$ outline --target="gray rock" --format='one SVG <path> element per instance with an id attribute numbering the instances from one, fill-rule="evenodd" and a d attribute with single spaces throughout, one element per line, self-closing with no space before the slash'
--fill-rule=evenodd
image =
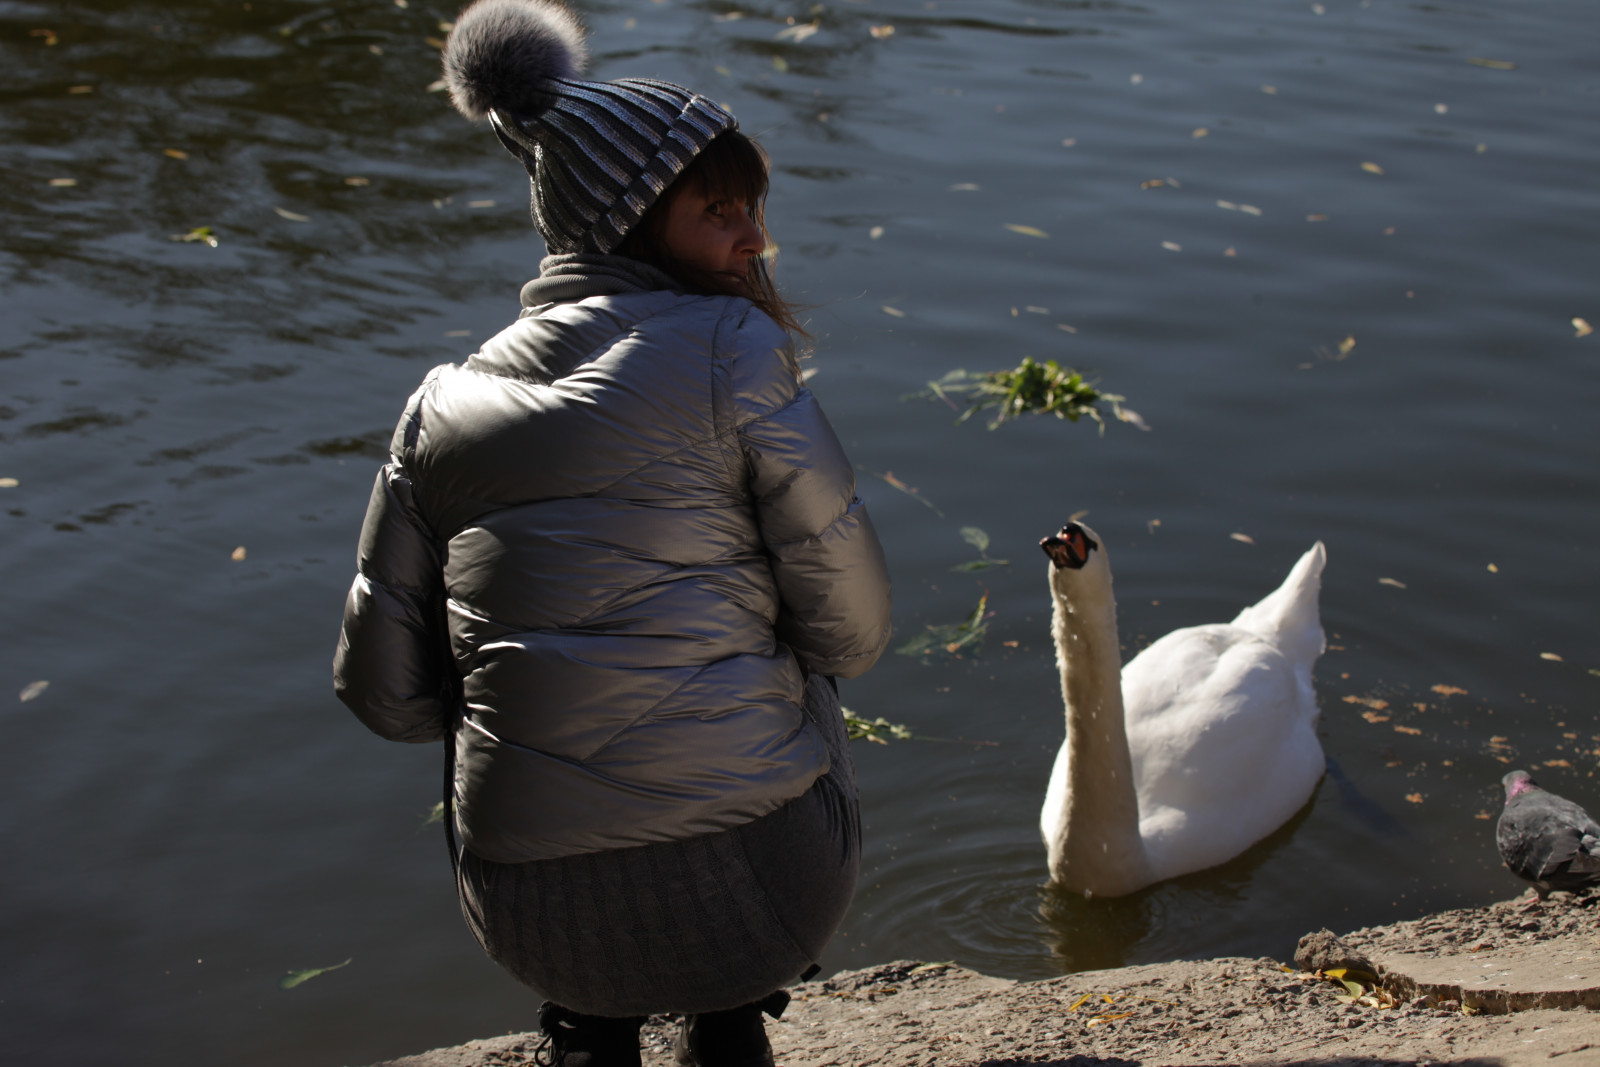
<path id="1" fill-rule="evenodd" d="M 1347 944 L 1326 928 L 1303 936 L 1298 943 L 1294 956 L 1295 965 L 1305 971 L 1313 971 L 1344 968 L 1375 973 L 1374 965 L 1367 957 Z"/>

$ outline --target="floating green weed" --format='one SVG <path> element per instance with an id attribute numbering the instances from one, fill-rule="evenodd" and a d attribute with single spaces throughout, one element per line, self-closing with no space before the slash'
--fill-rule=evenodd
<path id="1" fill-rule="evenodd" d="M 841 708 L 850 740 L 864 740 L 880 744 L 888 744 L 885 734 L 897 740 L 910 740 L 913 736 L 912 731 L 904 725 L 892 723 L 882 717 L 869 721 L 859 716 L 848 708 Z"/>
<path id="2" fill-rule="evenodd" d="M 991 541 L 985 531 L 975 526 L 965 526 L 960 529 L 961 538 L 978 550 L 980 558 L 955 565 L 950 570 L 958 572 L 971 572 L 998 565 L 1009 565 L 1009 560 L 995 559 L 988 555 L 987 550 Z"/>
<path id="3" fill-rule="evenodd" d="M 980 645 L 987 631 L 987 592 L 981 596 L 973 613 L 961 623 L 927 626 L 925 631 L 894 650 L 899 654 L 913 656 L 932 655 L 936 650 L 953 655 L 970 646 L 974 651 Z"/>
<path id="4" fill-rule="evenodd" d="M 980 372 L 959 369 L 950 372 L 937 381 L 930 381 L 925 391 L 915 395 L 922 398 L 935 397 L 957 408 L 953 396 L 969 405 L 956 421 L 963 422 L 978 412 L 996 409 L 987 427 L 992 430 L 1010 419 L 1023 414 L 1049 414 L 1075 422 L 1085 415 L 1098 424 L 1103 435 L 1105 423 L 1099 405 L 1108 404 L 1118 419 L 1134 422 L 1138 416 L 1125 417 L 1121 406 L 1124 396 L 1099 391 L 1075 369 L 1061 367 L 1054 359 L 1040 363 L 1026 356 L 1015 369 Z"/>

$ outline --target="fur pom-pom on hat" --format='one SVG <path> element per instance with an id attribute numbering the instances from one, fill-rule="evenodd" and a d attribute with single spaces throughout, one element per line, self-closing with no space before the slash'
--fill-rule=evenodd
<path id="1" fill-rule="evenodd" d="M 552 0 L 478 0 L 460 13 L 443 52 L 443 72 L 454 106 L 469 119 L 483 119 L 492 108 L 523 117 L 535 117 L 549 105 L 551 95 L 540 87 L 551 79 L 572 79 L 580 74 L 587 60 L 584 28 L 568 9 Z"/>

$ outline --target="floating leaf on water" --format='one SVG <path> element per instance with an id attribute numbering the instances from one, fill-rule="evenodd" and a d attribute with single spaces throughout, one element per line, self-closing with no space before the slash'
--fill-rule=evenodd
<path id="1" fill-rule="evenodd" d="M 1306 222 L 1323 222 L 1329 219 L 1329 215 L 1322 213 L 1314 213 L 1306 215 Z"/>
<path id="2" fill-rule="evenodd" d="M 446 43 L 444 39 L 432 36 L 424 37 L 425 43 L 436 49 L 442 50 Z"/>
<path id="3" fill-rule="evenodd" d="M 443 79 L 438 79 L 426 85 L 425 91 L 429 93 L 435 93 L 445 91 L 448 87 L 448 83 Z"/>
<path id="4" fill-rule="evenodd" d="M 1260 88 L 1262 92 L 1268 95 L 1276 95 L 1278 91 L 1277 87 L 1272 85 L 1264 84 Z"/>
<path id="5" fill-rule="evenodd" d="M 1386 172 L 1380 165 L 1374 162 L 1362 162 L 1360 165 L 1363 171 L 1377 175 L 1382 175 Z"/>
<path id="6" fill-rule="evenodd" d="M 1488 145 L 1485 143 L 1480 143 L 1475 146 L 1475 152 L 1478 154 L 1485 154 L 1488 150 Z"/>
<path id="7" fill-rule="evenodd" d="M 975 526 L 964 526 L 960 528 L 959 533 L 963 540 L 974 547 L 981 553 L 986 553 L 990 543 L 989 535 L 982 529 Z"/>
<path id="8" fill-rule="evenodd" d="M 213 228 L 209 226 L 201 226 L 193 229 L 186 234 L 172 235 L 170 240 L 189 243 L 198 242 L 203 243 L 213 248 L 218 247 L 218 241 L 214 235 Z"/>
<path id="9" fill-rule="evenodd" d="M 1050 235 L 1041 229 L 1026 224 L 1005 223 L 1004 228 L 1018 234 L 1043 239 L 1047 239 Z"/>
<path id="10" fill-rule="evenodd" d="M 1382 715 L 1375 711 L 1369 710 L 1361 713 L 1361 717 L 1366 721 L 1373 724 L 1378 724 L 1391 721 L 1392 716 Z"/>
<path id="11" fill-rule="evenodd" d="M 1468 691 L 1463 688 L 1446 684 L 1437 684 L 1431 687 L 1431 691 L 1442 696 L 1461 695 L 1467 695 Z"/>
<path id="12" fill-rule="evenodd" d="M 1059 330 L 1072 334 L 1076 334 L 1079 330 L 1075 327 L 1065 323 L 1057 323 L 1056 326 Z"/>
<path id="13" fill-rule="evenodd" d="M 496 205 L 496 201 L 492 199 L 481 199 L 469 201 L 467 204 L 468 209 L 480 209 L 491 208 Z"/>
<path id="14" fill-rule="evenodd" d="M 382 55 L 383 51 L 382 47 L 375 43 L 367 45 L 369 52 L 375 55 Z"/>
<path id="15" fill-rule="evenodd" d="M 1423 803 L 1423 795 L 1419 793 L 1410 793 L 1405 795 L 1405 800 L 1410 803 L 1417 804 Z"/>
<path id="16" fill-rule="evenodd" d="M 0 477 L 0 488 L 14 488 L 20 485 L 19 480 L 13 477 Z"/>
<path id="17" fill-rule="evenodd" d="M 1238 205 L 1229 201 L 1219 199 L 1215 202 L 1217 207 L 1227 210 L 1238 210 Z"/>
<path id="18" fill-rule="evenodd" d="M 1558 654 L 1551 652 L 1540 652 L 1540 659 L 1555 662 L 1564 662 L 1563 657 Z"/>
<path id="19" fill-rule="evenodd" d="M 713 22 L 728 22 L 741 20 L 746 17 L 746 13 L 739 11 L 730 11 L 725 13 L 715 14 L 711 16 Z"/>
<path id="20" fill-rule="evenodd" d="M 1580 317 L 1575 317 L 1571 319 L 1571 324 L 1575 329 L 1575 336 L 1581 338 L 1589 335 L 1594 332 L 1593 326 L 1584 319 Z"/>
<path id="21" fill-rule="evenodd" d="M 1342 698 L 1343 702 L 1362 705 L 1377 710 L 1386 709 L 1389 705 L 1387 701 L 1379 698 L 1355 695 L 1347 695 Z"/>
<path id="22" fill-rule="evenodd" d="M 44 693 L 51 683 L 47 680 L 36 680 L 25 685 L 19 692 L 19 702 L 28 702 L 35 699 Z"/>
<path id="23" fill-rule="evenodd" d="M 1570 762 L 1564 759 L 1551 759 L 1543 761 L 1543 766 L 1550 767 L 1570 768 L 1572 766 Z"/>
<path id="24" fill-rule="evenodd" d="M 808 382 L 819 373 L 820 368 L 816 366 L 809 366 L 802 370 L 800 376 L 802 382 Z"/>
<path id="25" fill-rule="evenodd" d="M 1049 309 L 1044 307 L 1029 305 L 1024 307 L 1024 311 L 1032 314 L 1049 315 Z"/>
<path id="26" fill-rule="evenodd" d="M 444 332 L 444 337 L 466 337 L 471 336 L 472 332 L 470 329 L 457 329 Z"/>
<path id="27" fill-rule="evenodd" d="M 297 222 L 310 222 L 310 217 L 275 205 L 273 209 L 276 214 L 285 219 Z"/>
<path id="28" fill-rule="evenodd" d="M 630 16 L 623 21 L 622 28 L 626 31 L 630 31 L 637 28 L 638 22 L 637 18 Z"/>
<path id="29" fill-rule="evenodd" d="M 1470 64 L 1496 70 L 1516 70 L 1516 64 L 1510 61 L 1498 60 L 1481 57 L 1469 57 L 1466 61 Z"/>
<path id="30" fill-rule="evenodd" d="M 59 42 L 59 37 L 54 30 L 46 28 L 37 28 L 29 31 L 29 37 L 43 38 L 43 42 L 45 46 L 56 46 Z"/>
<path id="31" fill-rule="evenodd" d="M 873 38 L 881 40 L 889 37 L 893 35 L 895 31 L 893 25 L 884 24 L 869 27 L 868 31 Z"/>
<path id="32" fill-rule="evenodd" d="M 1409 735 L 1421 735 L 1422 729 L 1403 725 L 1394 725 L 1394 731 Z"/>
<path id="33" fill-rule="evenodd" d="M 348 959 L 341 963 L 330 966 L 291 972 L 279 980 L 278 985 L 281 990 L 290 990 L 313 978 L 342 968 L 350 964 L 352 960 Z"/>
<path id="34" fill-rule="evenodd" d="M 875 240 L 880 239 L 883 235 L 885 231 L 883 226 L 873 226 L 869 231 L 869 238 Z"/>
<path id="35" fill-rule="evenodd" d="M 789 63 L 781 56 L 772 56 L 771 63 L 774 69 L 781 73 L 789 71 Z"/>
<path id="36" fill-rule="evenodd" d="M 70 178 L 55 178 L 49 180 L 48 184 L 52 187 L 63 188 L 76 186 L 78 183 L 76 179 Z"/>
<path id="37" fill-rule="evenodd" d="M 178 160 L 185 160 L 189 159 L 188 153 L 182 150 L 174 148 L 168 148 L 163 150 L 163 154 L 170 158 Z"/>
<path id="38" fill-rule="evenodd" d="M 444 818 L 445 802 L 442 800 L 435 803 L 429 810 L 420 825 L 424 827 L 435 824 L 442 823 Z"/>
<path id="39" fill-rule="evenodd" d="M 1182 248 L 1180 244 L 1172 241 L 1161 241 L 1161 248 L 1174 252 L 1181 252 Z"/>
<path id="40" fill-rule="evenodd" d="M 394 0 L 395 7 L 396 6 L 403 9 L 408 8 L 409 4 L 409 0 Z"/>
<path id="41" fill-rule="evenodd" d="M 1197 139 L 1207 137 L 1210 131 L 1205 127 L 1199 127 L 1192 131 L 1192 138 Z"/>
<path id="42" fill-rule="evenodd" d="M 1400 589 L 1407 589 L 1406 584 L 1398 580 L 1387 577 L 1381 577 L 1377 580 L 1380 584 Z"/>
<path id="43" fill-rule="evenodd" d="M 1340 357 L 1347 356 L 1356 344 L 1356 340 L 1352 335 L 1348 335 L 1338 344 L 1338 353 Z"/>
<path id="44" fill-rule="evenodd" d="M 1141 84 L 1143 80 L 1143 75 L 1140 73 L 1134 73 L 1130 75 L 1130 83 L 1136 85 Z"/>
<path id="45" fill-rule="evenodd" d="M 861 468 L 868 473 L 882 480 L 892 487 L 910 496 L 927 507 L 940 517 L 944 517 L 942 512 L 916 488 L 910 486 L 894 475 L 891 470 L 880 474 L 867 468 Z"/>
<path id="46" fill-rule="evenodd" d="M 815 22 L 792 25 L 774 35 L 776 40 L 784 40 L 799 43 L 804 41 L 815 34 L 820 30 L 820 24 Z"/>
<path id="47" fill-rule="evenodd" d="M 1125 407 L 1117 406 L 1114 411 L 1119 421 L 1126 422 L 1134 426 L 1139 430 L 1148 432 L 1151 428 L 1143 417 L 1134 410 Z"/>
<path id="48" fill-rule="evenodd" d="M 1262 215 L 1262 209 L 1254 205 L 1248 204 L 1239 204 L 1239 210 L 1243 213 L 1258 217 Z"/>
<path id="49" fill-rule="evenodd" d="M 1149 179 L 1141 182 L 1140 187 L 1143 190 L 1165 186 L 1167 184 L 1164 179 Z"/>
<path id="50" fill-rule="evenodd" d="M 92 85 L 77 85 L 68 87 L 67 92 L 69 94 L 76 95 L 89 94 L 94 92 L 95 87 Z"/>
<path id="51" fill-rule="evenodd" d="M 961 182 L 949 186 L 947 191 L 980 191 L 980 187 L 977 183 L 965 182 Z"/>
<path id="52" fill-rule="evenodd" d="M 1325 7 L 1320 3 L 1314 3 L 1310 6 L 1313 13 L 1319 16 L 1324 15 L 1326 11 Z"/>
<path id="53" fill-rule="evenodd" d="M 230 555 L 231 560 L 236 561 L 244 561 L 247 557 L 247 549 L 242 545 L 235 548 Z"/>
<path id="54" fill-rule="evenodd" d="M 1224 250 L 1223 255 L 1230 258 L 1236 257 L 1237 253 L 1234 247 L 1230 246 Z"/>
<path id="55" fill-rule="evenodd" d="M 1076 137 L 1068 137 L 1070 138 L 1064 138 L 1061 142 L 1062 147 L 1074 147 L 1076 143 Z"/>
<path id="56" fill-rule="evenodd" d="M 885 304 L 881 309 L 883 312 L 893 317 L 900 318 L 906 317 L 906 312 L 897 308 Z"/>
<path id="57" fill-rule="evenodd" d="M 1250 536 L 1240 532 L 1234 532 L 1229 535 L 1231 539 L 1246 544 L 1254 545 L 1256 541 Z"/>
<path id="58" fill-rule="evenodd" d="M 1152 533 L 1161 526 L 1161 519 L 1152 519 L 1147 521 L 1147 532 Z"/>

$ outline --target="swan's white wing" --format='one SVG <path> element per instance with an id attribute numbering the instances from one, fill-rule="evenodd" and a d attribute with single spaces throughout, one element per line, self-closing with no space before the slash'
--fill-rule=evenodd
<path id="1" fill-rule="evenodd" d="M 1320 579 L 1326 562 L 1326 549 L 1319 540 L 1295 564 L 1280 587 L 1254 605 L 1243 609 L 1232 622 L 1233 626 L 1252 632 L 1280 650 L 1309 683 L 1312 665 L 1325 649 L 1325 639 L 1319 616 Z"/>
<path id="2" fill-rule="evenodd" d="M 1153 870 L 1160 879 L 1210 867 L 1232 858 L 1285 822 L 1307 800 L 1324 770 L 1324 758 L 1315 735 L 1316 703 L 1308 681 L 1279 650 L 1255 634 L 1231 625 L 1218 624 L 1178 630 L 1158 640 L 1123 668 L 1123 683 L 1128 736 L 1139 800 L 1142 833 Z"/>

